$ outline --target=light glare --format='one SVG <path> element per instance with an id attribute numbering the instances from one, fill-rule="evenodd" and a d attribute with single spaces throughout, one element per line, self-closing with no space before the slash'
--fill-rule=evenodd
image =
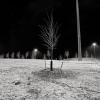
<path id="1" fill-rule="evenodd" d="M 34 52 L 37 52 L 38 50 L 39 49 L 34 49 Z"/>
<path id="2" fill-rule="evenodd" d="M 95 46 L 98 44 L 94 43 L 91 45 Z"/>

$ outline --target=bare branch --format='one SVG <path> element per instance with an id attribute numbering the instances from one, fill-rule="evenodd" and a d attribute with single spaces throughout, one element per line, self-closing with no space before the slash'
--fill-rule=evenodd
<path id="1" fill-rule="evenodd" d="M 59 29 L 57 22 L 56 24 L 54 23 L 52 14 L 51 13 L 50 18 L 48 15 L 48 20 L 45 20 L 46 22 L 44 26 L 42 26 L 44 25 L 40 26 L 41 30 L 40 38 L 41 36 L 41 38 L 44 42 L 44 46 L 46 46 L 49 50 L 50 48 L 51 53 L 52 52 L 51 54 L 53 57 L 52 53 L 53 55 L 53 50 L 56 46 L 57 43 L 60 36 L 61 35 L 56 34 L 58 33 L 58 29 Z M 52 58 L 52 57 L 51 56 L 51 58 Z"/>

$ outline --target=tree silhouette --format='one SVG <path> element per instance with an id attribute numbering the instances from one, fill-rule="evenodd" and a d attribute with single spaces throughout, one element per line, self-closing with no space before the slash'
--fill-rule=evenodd
<path id="1" fill-rule="evenodd" d="M 64 53 L 65 57 L 67 57 L 68 60 L 69 55 L 69 51 L 65 51 L 65 55 Z"/>
<path id="2" fill-rule="evenodd" d="M 60 36 L 60 35 L 57 34 L 58 32 L 59 27 L 57 23 L 54 23 L 54 20 L 52 14 L 49 16 L 48 15 L 48 20 L 46 20 L 46 24 L 45 25 L 41 25 L 40 28 L 41 28 L 41 32 L 40 36 L 43 41 L 44 41 L 43 45 L 49 50 L 50 50 L 50 56 L 51 54 L 50 60 L 51 58 L 50 66 L 50 70 L 53 71 L 53 51 L 55 48 L 57 44 L 58 40 Z"/>

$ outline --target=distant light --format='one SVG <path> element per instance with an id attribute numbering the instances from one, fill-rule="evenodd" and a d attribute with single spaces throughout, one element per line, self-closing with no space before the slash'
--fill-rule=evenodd
<path id="1" fill-rule="evenodd" d="M 34 49 L 34 52 L 38 52 L 38 49 Z"/>
<path id="2" fill-rule="evenodd" d="M 92 47 L 93 45 L 94 47 L 98 44 L 96 43 L 92 43 Z"/>

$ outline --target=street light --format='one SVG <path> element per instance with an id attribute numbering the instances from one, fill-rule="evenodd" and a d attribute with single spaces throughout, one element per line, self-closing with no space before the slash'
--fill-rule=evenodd
<path id="1" fill-rule="evenodd" d="M 93 42 L 95 43 L 92 43 L 94 54 L 94 58 L 96 58 L 96 54 L 95 49 L 97 45 L 97 43 Z"/>
<path id="2" fill-rule="evenodd" d="M 35 60 L 38 52 L 38 49 L 36 47 L 34 50 L 34 56 Z"/>
<path id="3" fill-rule="evenodd" d="M 37 53 L 38 51 L 38 49 L 34 49 L 34 52 Z"/>

